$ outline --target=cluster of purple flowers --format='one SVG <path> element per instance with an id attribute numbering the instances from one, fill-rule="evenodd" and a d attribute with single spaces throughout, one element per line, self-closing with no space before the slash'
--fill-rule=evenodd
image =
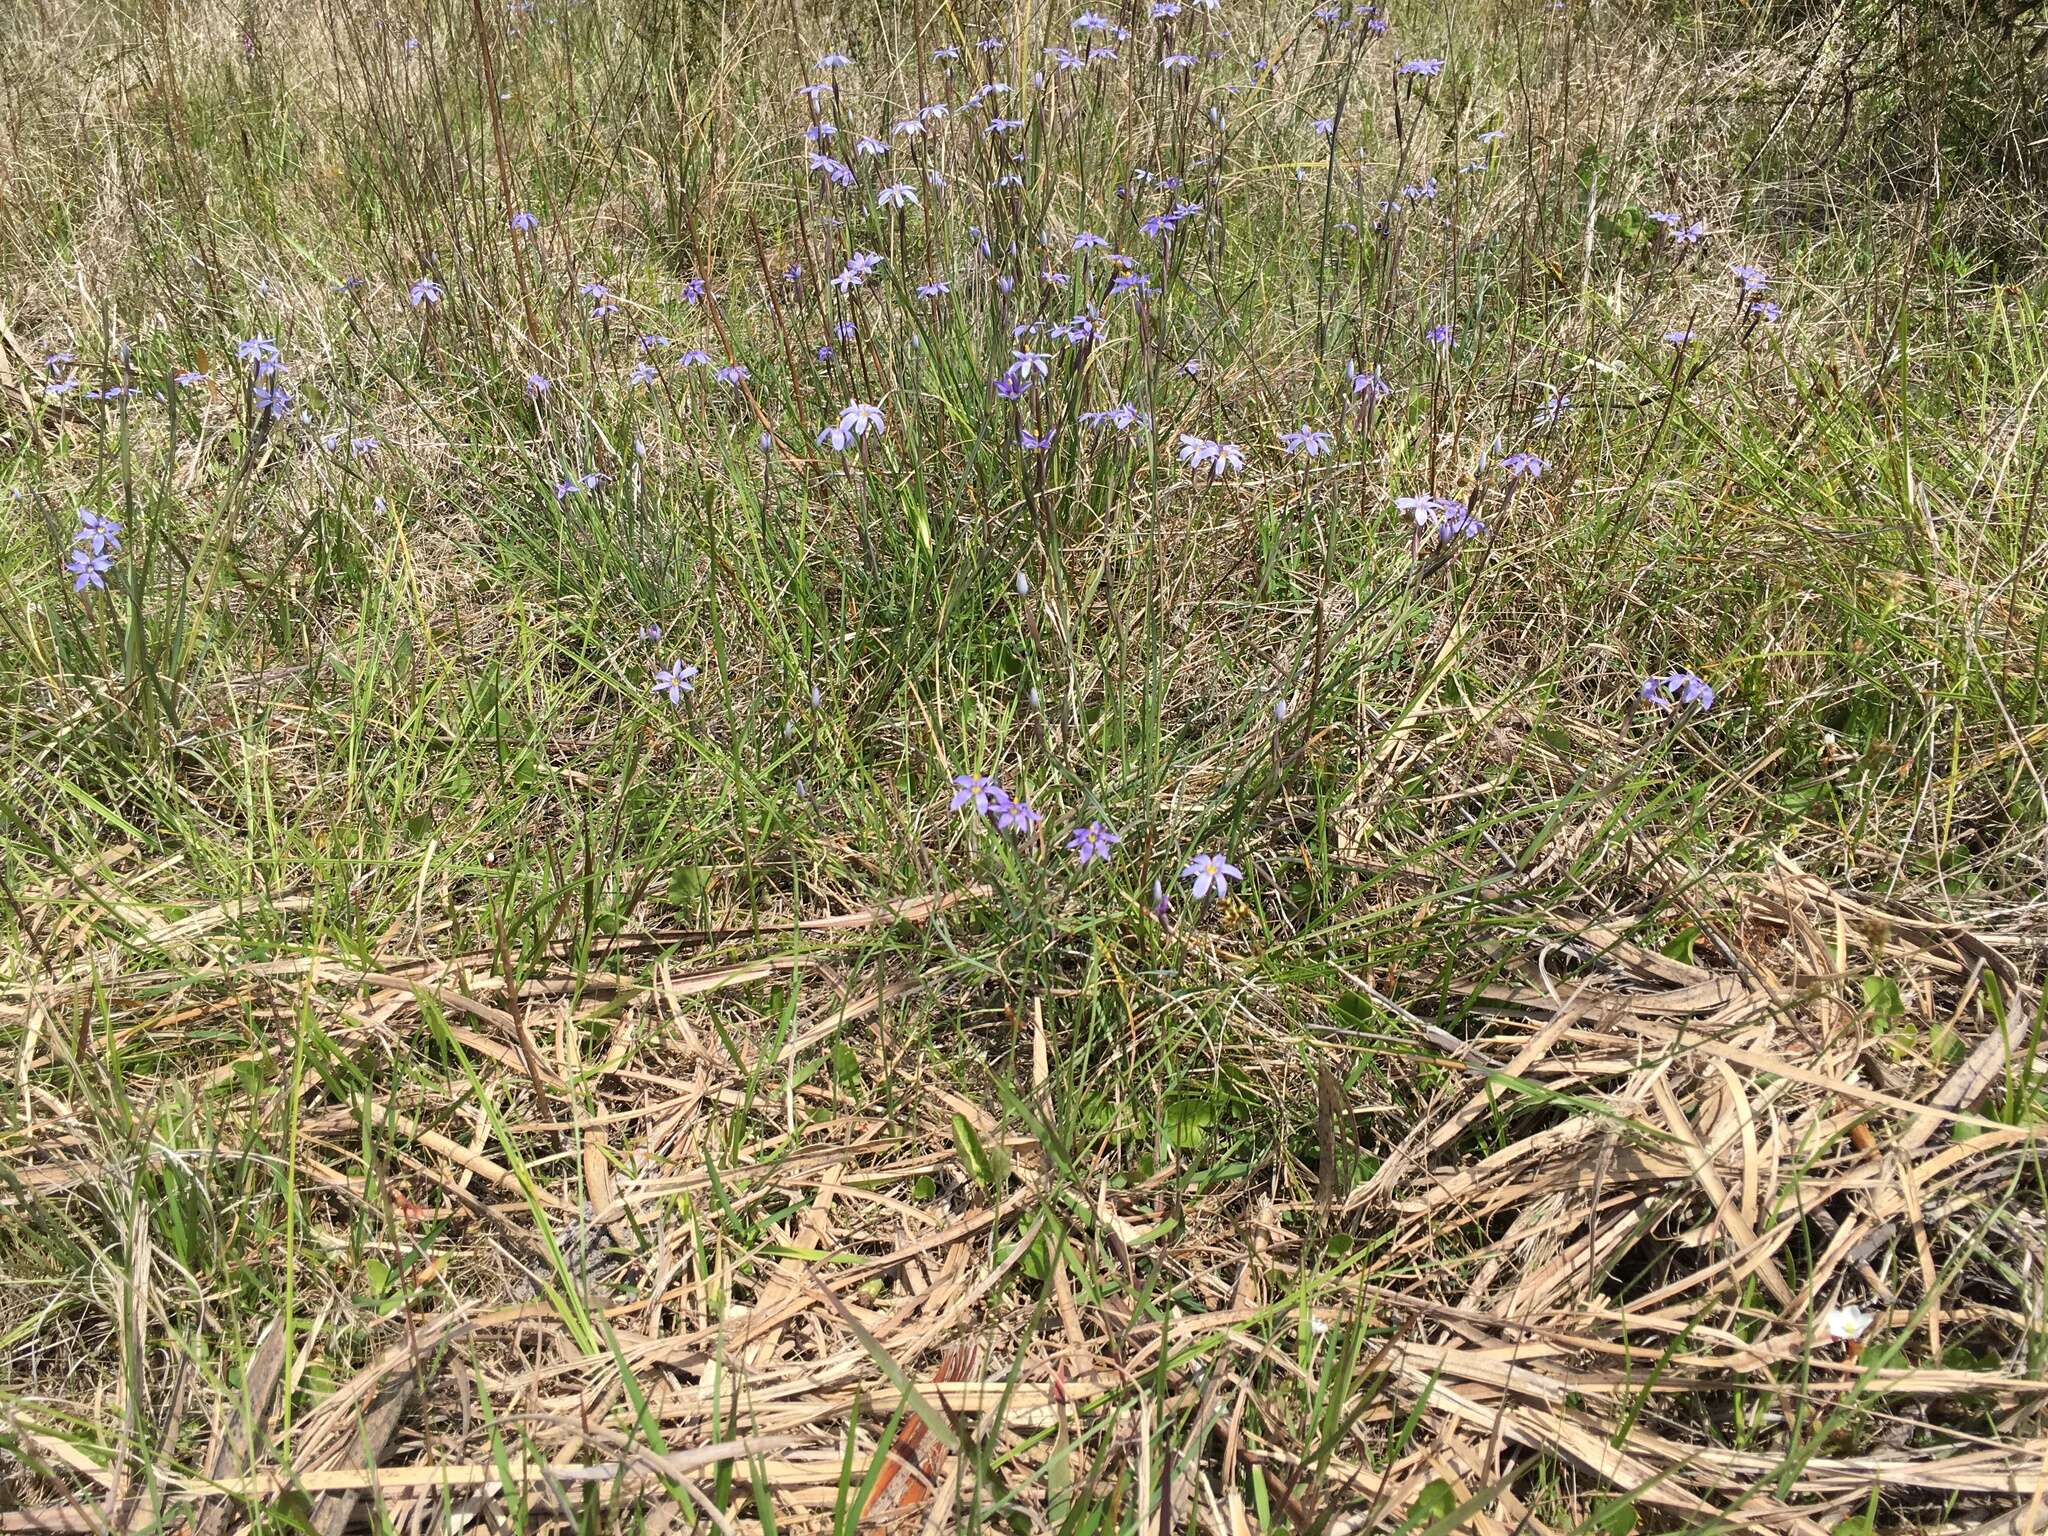
<path id="1" fill-rule="evenodd" d="M 1230 474 L 1243 472 L 1245 465 L 1244 450 L 1237 444 L 1207 439 L 1185 433 L 1180 436 L 1177 457 L 1191 472 L 1207 474 L 1212 480 L 1221 479 Z"/>
<path id="2" fill-rule="evenodd" d="M 1703 221 L 1687 219 L 1683 214 L 1671 211 L 1653 211 L 1648 214 L 1649 219 L 1663 228 L 1672 245 L 1682 248 L 1698 244 L 1705 239 L 1709 229 Z"/>
<path id="3" fill-rule="evenodd" d="M 64 571 L 73 577 L 73 592 L 82 592 L 89 587 L 105 590 L 105 576 L 112 568 L 113 556 L 121 551 L 120 524 L 89 509 L 81 508 L 77 512 L 78 522 L 64 564 Z"/>
<path id="4" fill-rule="evenodd" d="M 1440 542 L 1448 544 L 1460 539 L 1471 540 L 1484 536 L 1487 531 L 1485 524 L 1473 513 L 1465 501 L 1431 494 L 1396 497 L 1395 504 L 1419 533 L 1433 529 Z"/>
<path id="5" fill-rule="evenodd" d="M 292 402 L 292 397 L 284 387 L 281 375 L 287 370 L 276 343 L 270 338 L 260 335 L 240 340 L 235 347 L 237 359 L 251 367 L 250 400 L 256 411 L 273 419 L 284 417 Z"/>
<path id="6" fill-rule="evenodd" d="M 953 776 L 950 809 L 994 819 L 999 830 L 1008 833 L 1032 834 L 1043 824 L 1044 816 L 1026 802 L 1012 797 L 999 783 L 984 774 L 966 773 Z M 1220 853 L 1196 853 L 1180 874 L 1191 881 L 1194 899 L 1227 896 L 1230 882 L 1243 880 L 1243 872 Z M 1062 843 L 1080 866 L 1109 861 L 1123 838 L 1098 818 L 1074 828 Z M 1154 911 L 1164 916 L 1166 901 L 1155 882 Z"/>
<path id="7" fill-rule="evenodd" d="M 1711 708 L 1717 697 L 1715 689 L 1691 670 L 1675 670 L 1666 674 L 1648 676 L 1641 685 L 1640 696 L 1643 701 L 1661 710 L 1674 710 L 1680 707 L 1694 707 L 1703 712 Z"/>
<path id="8" fill-rule="evenodd" d="M 986 776 L 977 774 L 960 774 L 953 777 L 954 791 L 949 808 L 956 811 L 970 808 L 975 815 L 994 818 L 999 830 L 1008 833 L 1033 833 L 1043 822 L 1044 816 L 1027 802 L 1013 797 L 999 784 Z M 1111 846 L 1117 841 L 1113 833 L 1108 835 Z"/>
<path id="9" fill-rule="evenodd" d="M 1173 238 L 1181 229 L 1213 222 L 1220 216 L 1221 152 L 1206 163 L 1198 156 L 1175 167 L 1182 175 L 1138 165 L 1110 189 L 1123 207 L 1102 226 L 1126 241 L 1133 226 L 1149 245 L 1135 243 L 1139 258 L 1116 250 L 1111 237 L 1085 228 L 1069 237 L 1049 226 L 1032 231 L 1019 210 L 1040 204 L 1046 181 L 1033 161 L 1043 125 L 1060 119 L 1041 114 L 1077 85 L 1038 73 L 1017 86 L 995 77 L 1010 46 L 991 38 L 979 46 L 985 60 L 964 60 L 961 47 L 942 47 L 931 55 L 959 102 L 926 101 L 913 109 L 897 104 L 872 117 L 852 100 L 848 55 L 829 52 L 817 61 L 820 81 L 800 87 L 804 121 L 785 141 L 790 166 L 805 165 L 826 183 L 814 189 L 818 225 L 834 233 L 822 244 L 806 236 L 805 252 L 846 252 L 836 273 L 790 265 L 783 276 L 795 294 L 790 313 L 817 313 L 820 330 L 790 350 L 796 359 L 815 358 L 825 378 L 839 383 L 830 393 L 803 394 L 791 380 L 785 399 L 831 400 L 856 387 L 882 401 L 896 385 L 886 374 L 870 388 L 869 349 L 864 343 L 848 358 L 839 350 L 884 329 L 886 298 L 917 271 L 916 298 L 937 308 L 943 324 L 926 325 L 924 312 L 910 347 L 929 346 L 932 334 L 950 334 L 952 296 L 1002 295 L 986 319 L 994 360 L 967 376 L 978 381 L 1000 368 L 991 385 L 996 398 L 1023 407 L 998 413 L 1024 453 L 1044 453 L 1068 424 L 1149 441 L 1154 415 L 1128 399 L 1104 406 L 1103 379 L 1128 379 L 1128 374 L 1100 367 L 1120 325 L 1136 329 L 1139 355 L 1159 360 L 1155 380 L 1177 367 L 1184 378 L 1202 380 L 1196 403 L 1162 397 L 1157 409 L 1172 431 L 1185 422 L 1214 421 L 1195 414 L 1228 388 L 1221 380 L 1209 383 L 1209 365 L 1174 350 L 1188 345 L 1186 324 L 1171 302 L 1187 252 Z M 1378 368 L 1350 364 L 1338 400 L 1348 394 L 1352 412 L 1336 417 L 1336 432 L 1305 422 L 1277 433 L 1277 452 L 1297 467 L 1335 455 L 1339 432 L 1369 426 L 1374 408 L 1397 392 Z M 633 389 L 650 389 L 671 369 L 704 367 L 719 385 L 736 386 L 751 380 L 748 364 L 732 358 L 718 365 L 704 348 L 679 349 L 667 335 L 639 334 L 622 379 Z M 1489 536 L 1473 506 L 1486 507 L 1483 490 L 1474 490 L 1471 502 L 1433 494 L 1398 497 L 1395 504 L 1418 531 L 1445 547 Z M 1248 455 L 1227 424 L 1210 424 L 1197 431 L 1174 431 L 1177 461 L 1191 477 L 1210 484 L 1246 474 Z M 1050 70 L 1062 75 L 1113 60 L 1131 32 L 1110 17 L 1085 9 L 1073 20 L 1071 43 L 1042 50 Z M 293 404 L 277 342 L 258 334 L 236 344 L 235 355 L 249 370 L 249 402 L 265 421 L 282 420 Z M 120 546 L 119 525 L 83 511 L 63 568 L 79 591 L 102 587 Z M 992 818 L 1004 833 L 1034 834 L 1045 818 L 986 777 L 960 775 L 952 806 Z M 1381 210 L 1415 224 L 1434 220 L 1462 197 L 1461 185 L 1416 166 L 1388 179 L 1403 182 Z M 818 449 L 850 454 L 887 435 L 883 406 L 853 398 L 810 437 Z M 1142 53 L 1176 78 L 1191 75 L 1222 56 L 1208 51 L 1215 36 L 1206 23 L 1198 37 L 1168 26 Z M 1711 708 L 1715 691 L 1694 673 L 1677 671 L 1645 679 L 1641 698 L 1662 710 Z M 1727 266 L 1735 284 L 1738 322 L 1752 326 L 1779 318 L 1767 271 L 1737 261 Z M 608 321 L 620 311 L 620 294 L 565 256 L 558 300 L 572 287 L 593 321 Z M 1219 853 L 1200 853 L 1181 872 L 1199 897 L 1224 894 L 1241 873 Z M 1525 447 L 1500 458 L 1501 504 L 1552 469 L 1551 460 Z M 943 244 L 946 210 L 969 195 L 988 196 L 987 226 L 969 226 L 954 266 Z M 424 272 L 404 287 L 405 302 L 431 337 L 450 292 L 441 280 Z M 523 389 L 549 428 L 560 426 L 572 385 L 526 370 Z M 1710 235 L 1705 221 L 1662 209 L 1647 215 L 1660 231 L 1658 249 L 1699 247 Z M 1069 832 L 1064 844 L 1083 865 L 1109 860 L 1122 839 L 1100 820 Z M 652 692 L 677 706 L 693 690 L 700 671 L 677 658 L 653 670 Z M 1445 74 L 1441 57 L 1389 58 L 1403 97 Z M 329 451 L 369 462 L 380 450 L 374 433 L 327 431 L 319 439 Z M 1362 22 L 1379 32 L 1387 22 L 1371 4 L 1353 9 L 1332 3 L 1314 13 L 1337 30 Z M 1459 341 L 1448 320 L 1424 329 L 1421 341 L 1438 355 L 1432 371 L 1438 384 Z M 552 482 L 558 502 L 596 491 L 609 477 L 595 470 L 563 473 Z M 727 334 L 705 278 L 689 277 L 678 294 L 684 306 L 709 306 L 721 341 Z M 71 352 L 48 356 L 46 391 L 58 395 L 77 387 Z M 1571 406 L 1571 395 L 1555 391 L 1533 409 L 1536 428 L 1556 429 Z M 519 208 L 508 214 L 509 240 L 536 235 L 542 227 L 533 212 Z M 777 441 L 803 444 L 809 423 L 792 433 L 764 422 L 763 454 Z M 1335 116 L 1310 119 L 1314 133 L 1332 140 L 1330 165 L 1337 164 L 1339 119 Z M 1168 23 L 1182 13 L 1183 0 L 1148 0 L 1151 19 Z M 1683 353 L 1696 340 L 1690 327 L 1663 332 L 1663 342 Z M 1148 82 L 1148 91 L 1193 99 L 1184 77 L 1167 83 Z M 720 404 L 762 411 L 773 407 L 773 391 Z M 950 141 L 971 147 L 969 169 L 942 153 Z M 597 336 L 623 340 L 625 325 L 576 336 L 579 345 Z M 918 395 L 906 388 L 889 409 L 913 409 Z M 87 399 L 118 398 L 134 391 L 126 386 L 90 393 Z M 206 381 L 203 371 L 176 374 L 181 389 Z M 1475 135 L 1483 146 L 1499 141 L 1502 130 L 1489 129 Z M 360 278 L 340 285 L 350 294 L 368 291 Z M 1190 7 L 1212 11 L 1215 0 L 1184 0 Z M 1487 169 L 1484 158 L 1459 167 L 1461 173 Z M 882 246 L 890 255 L 858 246 L 862 238 Z M 659 626 L 649 626 L 642 639 L 659 641 Z M 518 244 L 520 252 L 536 252 L 541 241 Z M 1034 473 L 1061 467 L 1039 460 Z M 867 122 L 876 132 L 859 132 L 855 121 Z M 1220 111 L 1212 107 L 1210 120 L 1221 127 Z M 844 128 L 824 113 L 849 118 Z M 385 309 L 404 315 L 394 299 Z M 1128 458 L 1121 443 L 1109 450 Z M 1284 720 L 1284 700 L 1274 710 Z"/>

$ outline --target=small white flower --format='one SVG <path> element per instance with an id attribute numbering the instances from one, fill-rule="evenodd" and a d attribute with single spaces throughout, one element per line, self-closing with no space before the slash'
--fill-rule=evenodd
<path id="1" fill-rule="evenodd" d="M 1824 1337 L 1834 1342 L 1851 1342 L 1863 1337 L 1875 1320 L 1874 1315 L 1854 1305 L 1829 1308 L 1821 1319 L 1820 1330 Z"/>

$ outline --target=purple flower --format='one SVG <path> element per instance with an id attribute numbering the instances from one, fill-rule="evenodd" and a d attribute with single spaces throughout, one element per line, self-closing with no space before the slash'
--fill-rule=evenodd
<path id="1" fill-rule="evenodd" d="M 1001 832 L 1031 834 L 1042 824 L 1045 817 L 1026 802 L 1005 797 L 1004 803 L 997 808 L 996 819 L 998 828 Z"/>
<path id="2" fill-rule="evenodd" d="M 1108 240 L 1098 234 L 1083 230 L 1075 236 L 1071 245 L 1072 251 L 1079 252 L 1094 249 L 1108 250 L 1109 246 Z"/>
<path id="3" fill-rule="evenodd" d="M 413 282 L 409 290 L 410 304 L 414 307 L 439 304 L 444 296 L 444 290 L 441 284 L 429 277 L 421 277 Z"/>
<path id="4" fill-rule="evenodd" d="M 993 382 L 992 389 L 997 398 L 1012 402 L 1022 399 L 1027 392 L 1028 385 L 1012 372 L 1006 371 Z"/>
<path id="5" fill-rule="evenodd" d="M 866 278 L 874 273 L 882 263 L 883 259 L 879 254 L 870 251 L 858 250 L 851 255 L 842 271 L 830 280 L 832 286 L 842 292 L 848 292 L 863 285 Z"/>
<path id="6" fill-rule="evenodd" d="M 990 778 L 977 774 L 960 774 L 953 777 L 954 792 L 949 805 L 949 810 L 956 811 L 971 807 L 976 815 L 988 815 L 993 810 L 999 810 L 1010 803 L 1008 794 Z"/>
<path id="7" fill-rule="evenodd" d="M 1548 462 L 1536 454 L 1526 451 L 1520 451 L 1507 455 L 1502 461 L 1503 470 L 1513 479 L 1539 479 L 1549 467 Z"/>
<path id="8" fill-rule="evenodd" d="M 745 364 L 734 363 L 715 369 L 713 377 L 716 382 L 726 385 L 734 385 L 750 379 L 750 372 Z"/>
<path id="9" fill-rule="evenodd" d="M 277 345 L 270 339 L 261 335 L 238 341 L 235 350 L 239 361 L 262 363 L 267 362 L 276 363 L 280 356 Z"/>
<path id="10" fill-rule="evenodd" d="M 81 546 L 75 546 L 69 551 L 64 564 L 64 571 L 74 577 L 74 592 L 83 592 L 88 586 L 104 590 L 106 585 L 103 575 L 112 568 L 112 555 L 104 552 L 96 552 Z"/>
<path id="11" fill-rule="evenodd" d="M 1050 448 L 1057 429 L 1048 429 L 1044 434 L 1035 434 L 1027 428 L 1020 429 L 1020 449 L 1029 452 L 1041 452 Z"/>
<path id="12" fill-rule="evenodd" d="M 1013 363 L 1010 371 L 1026 381 L 1034 377 L 1042 379 L 1049 377 L 1049 367 L 1053 354 L 1023 350 L 1013 352 Z"/>
<path id="13" fill-rule="evenodd" d="M 508 221 L 510 228 L 516 232 L 529 232 L 538 227 L 538 221 L 535 215 L 529 211 L 520 210 L 512 213 Z"/>
<path id="14" fill-rule="evenodd" d="M 849 167 L 831 157 L 812 151 L 807 156 L 809 168 L 813 171 L 823 174 L 836 185 L 845 188 L 855 185 L 855 178 Z"/>
<path id="15" fill-rule="evenodd" d="M 1152 420 L 1150 414 L 1139 409 L 1131 402 L 1126 401 L 1112 408 L 1081 413 L 1080 419 L 1083 425 L 1096 428 L 1107 427 L 1126 434 L 1138 429 L 1149 428 Z"/>
<path id="16" fill-rule="evenodd" d="M 1326 431 L 1311 428 L 1304 424 L 1297 429 L 1281 433 L 1279 440 L 1283 449 L 1289 456 L 1311 459 L 1318 458 L 1331 452 L 1334 446 L 1334 438 Z"/>
<path id="17" fill-rule="evenodd" d="M 551 382 L 547 377 L 536 372 L 528 372 L 525 377 L 525 390 L 530 399 L 538 399 L 548 393 L 551 388 Z"/>
<path id="18" fill-rule="evenodd" d="M 950 284 L 942 280 L 917 286 L 916 297 L 932 302 L 950 293 Z"/>
<path id="19" fill-rule="evenodd" d="M 183 370 L 173 375 L 173 383 L 177 386 L 183 388 L 189 388 L 205 382 L 208 376 L 202 371 L 194 370 Z"/>
<path id="20" fill-rule="evenodd" d="M 1664 333 L 1662 340 L 1666 343 L 1676 348 L 1683 348 L 1693 340 L 1693 332 L 1689 329 L 1678 329 Z"/>
<path id="21" fill-rule="evenodd" d="M 1065 846 L 1076 854 L 1079 863 L 1084 867 L 1092 862 L 1109 860 L 1112 850 L 1121 840 L 1120 836 L 1107 828 L 1099 819 L 1071 832 Z"/>
<path id="22" fill-rule="evenodd" d="M 1650 211 L 1647 218 L 1663 227 L 1675 245 L 1683 246 L 1697 243 L 1707 234 L 1707 226 L 1701 221 L 1687 221 L 1682 214 L 1672 211 Z"/>
<path id="23" fill-rule="evenodd" d="M 877 207 L 905 209 L 918 205 L 920 201 L 916 192 L 909 183 L 899 182 L 884 187 L 877 193 Z"/>
<path id="24" fill-rule="evenodd" d="M 647 387 L 653 385 L 658 378 L 658 373 L 654 366 L 644 361 L 635 365 L 627 375 L 628 385 L 635 387 Z"/>
<path id="25" fill-rule="evenodd" d="M 1154 880 L 1152 893 L 1153 899 L 1148 911 L 1157 919 L 1164 920 L 1170 915 L 1171 905 L 1161 883 Z"/>
<path id="26" fill-rule="evenodd" d="M 707 294 L 707 281 L 701 277 L 691 277 L 684 282 L 680 291 L 680 297 L 685 304 L 694 306 L 702 302 Z"/>
<path id="27" fill-rule="evenodd" d="M 1238 445 L 1203 439 L 1191 434 L 1180 434 L 1177 456 L 1180 462 L 1191 471 L 1207 470 L 1212 479 L 1220 479 L 1232 472 L 1242 473 L 1244 466 L 1243 449 Z"/>
<path id="28" fill-rule="evenodd" d="M 662 636 L 662 627 L 657 621 L 640 627 L 637 638 L 644 643 L 658 643 Z"/>
<path id="29" fill-rule="evenodd" d="M 837 429 L 849 439 L 863 438 L 871 432 L 880 432 L 884 430 L 884 418 L 879 406 L 854 401 L 843 407 L 837 422 Z"/>
<path id="30" fill-rule="evenodd" d="M 1556 393 L 1548 397 L 1535 411 L 1536 425 L 1540 428 L 1554 428 L 1571 405 L 1571 397 L 1569 393 Z"/>
<path id="31" fill-rule="evenodd" d="M 1435 78 L 1441 75 L 1444 65 L 1444 60 L 1440 58 L 1413 58 L 1401 62 L 1396 69 L 1397 76 L 1411 76 Z"/>
<path id="32" fill-rule="evenodd" d="M 1470 539 L 1480 537 L 1486 532 L 1485 525 L 1471 513 L 1466 503 L 1459 499 L 1425 495 L 1397 497 L 1395 506 L 1418 531 L 1433 524 L 1440 540 L 1447 543 L 1458 538 Z"/>
<path id="33" fill-rule="evenodd" d="M 72 537 L 75 545 L 87 546 L 96 555 L 108 550 L 118 553 L 121 548 L 119 523 L 89 509 L 81 508 L 77 512 L 79 526 Z"/>
<path id="34" fill-rule="evenodd" d="M 694 665 L 685 666 L 677 658 L 666 668 L 656 668 L 653 677 L 653 692 L 657 695 L 665 694 L 672 705 L 680 705 L 682 693 L 694 691 L 694 680 L 699 676 L 699 668 Z"/>
<path id="35" fill-rule="evenodd" d="M 1691 670 L 1676 670 L 1661 676 L 1653 675 L 1645 679 L 1640 692 L 1641 699 L 1660 709 L 1668 710 L 1683 706 L 1697 706 L 1702 712 L 1711 708 L 1717 696 L 1713 687 Z"/>
<path id="36" fill-rule="evenodd" d="M 1781 318 L 1781 309 L 1777 303 L 1768 299 L 1754 301 L 1748 306 L 1749 312 L 1765 323 L 1775 323 Z"/>
<path id="37" fill-rule="evenodd" d="M 1091 310 L 1076 315 L 1069 321 L 1052 325 L 1048 331 L 1054 338 L 1070 346 L 1085 346 L 1093 342 L 1100 333 L 1100 317 Z"/>
<path id="38" fill-rule="evenodd" d="M 1365 404 L 1370 405 L 1393 394 L 1393 387 L 1375 370 L 1358 371 L 1347 362 L 1347 374 L 1352 394 Z"/>
<path id="39" fill-rule="evenodd" d="M 1228 896 L 1228 882 L 1243 879 L 1242 871 L 1228 862 L 1224 855 L 1212 853 L 1197 853 L 1181 872 L 1181 876 L 1192 880 L 1191 894 L 1195 900 L 1205 899 L 1213 892 L 1218 899 Z"/>
<path id="40" fill-rule="evenodd" d="M 1471 540 L 1484 536 L 1487 530 L 1483 522 L 1472 513 L 1464 502 L 1450 498 L 1440 498 L 1435 505 L 1438 517 L 1437 534 L 1440 541 L 1447 544 L 1459 539 Z"/>
<path id="41" fill-rule="evenodd" d="M 1425 339 L 1434 347 L 1447 353 L 1454 344 L 1454 336 L 1451 326 L 1440 323 L 1430 328 L 1425 334 Z"/>
<path id="42" fill-rule="evenodd" d="M 1731 262 L 1729 269 L 1738 282 L 1740 292 L 1745 295 L 1752 295 L 1760 293 L 1768 286 L 1769 278 L 1765 271 L 1752 265 Z"/>

